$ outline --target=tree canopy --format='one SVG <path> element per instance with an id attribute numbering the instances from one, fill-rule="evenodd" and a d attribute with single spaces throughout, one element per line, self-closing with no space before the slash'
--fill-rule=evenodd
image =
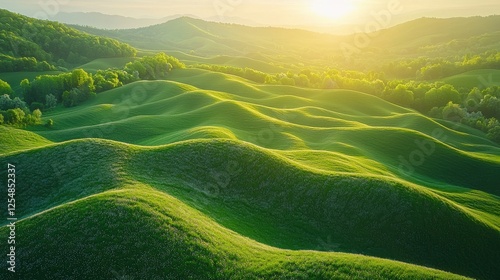
<path id="1" fill-rule="evenodd" d="M 98 58 L 111 57 L 130 57 L 135 56 L 136 50 L 127 44 L 118 41 L 113 39 L 95 36 L 77 30 L 60 23 L 35 19 L 24 16 L 0 9 L 0 69 L 2 72 L 15 71 L 42 71 L 51 70 L 54 66 L 50 64 L 58 63 L 59 65 L 68 63 L 73 64 L 84 63 Z"/>

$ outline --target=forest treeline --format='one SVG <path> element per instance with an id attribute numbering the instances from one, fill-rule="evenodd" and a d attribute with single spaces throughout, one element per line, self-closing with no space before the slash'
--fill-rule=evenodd
<path id="1" fill-rule="evenodd" d="M 429 80 L 434 80 L 452 76 L 474 70 L 483 69 L 500 69 L 500 52 L 494 51 L 488 51 L 480 54 L 460 56 L 448 58 L 436 58 L 422 57 L 415 59 L 407 59 L 399 61 L 394 61 L 386 64 L 380 68 L 380 71 L 386 73 L 387 76 L 391 77 L 404 79 Z"/>
<path id="2" fill-rule="evenodd" d="M 500 143 L 500 88 L 496 86 L 482 89 L 476 88 L 463 88 L 457 89 L 452 85 L 441 82 L 394 80 L 388 80 L 385 73 L 372 71 L 367 73 L 348 70 L 326 69 L 322 71 L 305 69 L 297 73 L 290 72 L 284 73 L 270 74 L 250 68 L 242 68 L 227 66 L 201 64 L 192 67 L 239 76 L 255 82 L 276 85 L 287 85 L 321 89 L 343 89 L 359 91 L 373 95 L 401 106 L 414 109 L 428 116 L 462 123 L 485 132 L 491 140 Z M 471 61 L 481 61 L 473 57 Z M 500 57 L 497 53 L 496 57 Z"/>
<path id="3" fill-rule="evenodd" d="M 186 67 L 179 60 L 164 53 L 161 53 L 151 57 L 144 57 L 129 63 L 122 69 L 115 69 L 99 70 L 95 74 L 89 73 L 81 69 L 77 69 L 70 72 L 57 75 L 43 75 L 36 77 L 33 81 L 25 80 L 21 81 L 21 86 L 25 102 L 27 102 L 32 108 L 45 109 L 48 105 L 48 98 L 53 99 L 67 107 L 75 106 L 87 100 L 98 93 L 116 88 L 135 81 L 144 80 L 162 79 L 167 77 L 168 73 L 174 69 Z"/>
<path id="4" fill-rule="evenodd" d="M 192 66 L 196 68 L 236 75 L 258 83 L 276 85 L 287 85 L 323 89 L 341 89 L 354 90 L 374 95 L 388 101 L 408 108 L 412 108 L 429 116 L 462 123 L 482 131 L 488 135 L 489 139 L 500 143 L 500 87 L 478 88 L 463 88 L 457 89 L 452 85 L 441 82 L 394 80 L 387 79 L 385 73 L 372 71 L 368 73 L 348 70 L 328 69 L 321 70 L 305 69 L 297 73 L 292 72 L 271 74 L 248 68 L 204 64 Z M 4 106 L 1 110 L 21 109 L 27 116 L 38 110 L 42 112 L 61 104 L 67 107 L 75 106 L 91 98 L 97 94 L 139 80 L 146 80 L 165 79 L 173 69 L 186 67 L 179 60 L 163 53 L 154 56 L 137 59 L 125 65 L 124 69 L 114 69 L 100 70 L 93 74 L 80 69 L 57 75 L 40 75 L 31 81 L 24 79 L 20 84 L 24 100 L 16 100 L 14 104 L 25 102 L 26 106 Z M 3 83 L 1 94 L 12 96 L 9 84 Z M 4 122 L 12 123 L 12 118 L 4 115 Z"/>
<path id="5" fill-rule="evenodd" d="M 9 84 L 4 81 L 0 80 L 0 124 L 7 124 L 15 126 L 35 125 L 41 123 L 42 114 L 41 110 L 36 109 L 31 112 L 27 105 L 25 101 L 21 100 L 19 97 L 11 98 L 14 93 L 12 89 Z"/>
<path id="6" fill-rule="evenodd" d="M 129 45 L 113 39 L 95 36 L 77 30 L 60 23 L 35 19 L 0 9 L 0 72 L 31 71 L 42 71 L 53 70 L 57 66 L 65 66 L 85 63 L 98 58 L 121 57 L 131 57 L 135 56 L 137 51 Z"/>
<path id="7" fill-rule="evenodd" d="M 9 84 L 0 79 L 0 115 L 2 115 L 1 123 L 13 125 L 29 125 L 39 123 L 42 111 L 54 109 L 58 104 L 62 104 L 66 107 L 76 106 L 101 92 L 113 89 L 138 80 L 144 80 L 165 79 L 173 69 L 186 67 L 179 60 L 164 53 L 160 53 L 154 56 L 141 58 L 129 63 L 122 69 L 114 69 L 100 70 L 93 74 L 80 69 L 57 75 L 41 75 L 30 81 L 26 79 L 22 80 L 20 84 L 24 101 L 17 97 L 10 99 L 15 94 Z"/>

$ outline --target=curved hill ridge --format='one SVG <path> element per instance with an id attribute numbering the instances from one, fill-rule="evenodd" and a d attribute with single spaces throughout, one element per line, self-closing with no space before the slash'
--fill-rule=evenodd
<path id="1" fill-rule="evenodd" d="M 444 122 L 437 122 L 412 111 L 359 92 L 336 90 L 312 90 L 283 86 L 261 86 L 233 76 L 199 70 L 177 70 L 168 81 L 142 81 L 99 94 L 96 98 L 78 107 L 50 112 L 44 117 L 54 119 L 55 125 L 51 128 L 38 127 L 30 132 L 9 128 L 5 131 L 15 139 L 23 137 L 29 139 L 17 149 L 8 138 L 0 138 L 0 159 L 17 165 L 19 174 L 26 174 L 18 185 L 19 214 L 29 231 L 26 243 L 45 237 L 36 227 L 47 219 L 55 219 L 60 231 L 65 227 L 86 231 L 71 218 L 64 218 L 61 209 L 72 211 L 89 211 L 94 218 L 101 215 L 92 210 L 96 200 L 106 197 L 102 210 L 122 218 L 133 217 L 129 209 L 145 208 L 150 226 L 157 222 L 169 227 L 183 215 L 160 208 L 139 198 L 144 196 L 164 201 L 179 200 L 186 212 L 199 211 L 202 220 L 208 219 L 222 228 L 225 241 L 210 246 L 203 230 L 190 230 L 197 224 L 189 222 L 176 230 L 145 228 L 159 234 L 155 241 L 170 247 L 174 236 L 188 229 L 191 234 L 204 237 L 193 243 L 179 240 L 168 250 L 191 250 L 194 263 L 207 264 L 205 277 L 246 278 L 248 269 L 226 271 L 234 263 L 229 263 L 226 245 L 239 238 L 250 238 L 252 246 L 270 246 L 287 250 L 333 251 L 367 255 L 430 267 L 476 278 L 495 279 L 500 273 L 496 264 L 500 261 L 500 202 L 497 176 L 500 172 L 500 149 L 481 134 Z M 286 264 L 251 272 L 266 278 L 293 277 L 297 278 L 320 277 L 316 272 L 297 272 L 298 263 Z M 318 269 L 316 265 L 336 266 L 327 259 L 343 256 L 370 262 L 362 256 L 283 251 L 267 247 L 280 258 L 295 253 L 299 259 L 310 258 L 316 260 L 305 270 Z M 407 278 L 416 267 L 397 268 L 389 265 L 388 278 Z M 210 250 L 221 263 L 210 263 L 209 259 L 199 259 L 198 250 Z M 252 267 L 264 265 L 251 257 L 236 254 L 232 256 Z M 108 252 L 114 252 L 118 245 L 100 240 Z M 142 194 L 134 200 L 130 186 L 139 186 Z M 339 270 L 326 269 L 325 275 L 344 277 Z M 64 254 L 48 243 L 42 251 Z M 344 275 L 361 275 L 354 264 Z M 107 231 L 109 225 L 94 225 L 94 230 Z M 378 278 L 367 269 L 365 279 Z M 35 256 L 33 251 L 21 253 L 27 258 Z M 176 276 L 187 277 L 186 271 L 178 270 Z M 141 242 L 130 235 L 126 242 Z M 66 244 L 67 251 L 76 251 L 72 244 Z M 246 244 L 236 250 L 250 252 Z M 69 267 L 64 276 L 76 273 Z M 41 267 L 34 265 L 28 271 L 37 271 Z M 92 220 L 85 220 L 82 225 L 90 225 Z M 478 179 L 469 174 L 482 174 Z"/>
<path id="2" fill-rule="evenodd" d="M 107 277 L 112 278 L 140 278 L 145 274 L 152 278 L 185 279 L 279 279 L 286 277 L 297 279 L 350 279 L 354 274 L 359 279 L 467 279 L 459 276 L 439 271 L 398 262 L 350 254 L 282 250 L 263 245 L 230 231 L 171 196 L 151 189 L 144 185 L 133 185 L 117 191 L 110 191 L 55 208 L 40 215 L 21 221 L 18 227 L 27 233 L 19 237 L 28 249 L 19 252 L 19 258 L 32 260 L 39 259 L 41 251 L 52 256 L 65 256 L 63 266 L 60 261 L 27 263 L 18 275 L 28 278 L 36 278 L 42 275 L 50 275 L 55 278 L 72 278 L 84 275 L 96 278 Z M 67 236 L 66 240 L 50 238 L 45 229 L 45 224 L 51 224 L 50 235 Z M 108 233 L 96 236 L 95 232 Z M 68 228 L 73 232 L 68 237 Z"/>
<path id="3" fill-rule="evenodd" d="M 4 161 L 24 163 L 17 167 L 20 174 L 39 166 L 19 183 L 17 197 L 24 202 L 18 209 L 18 214 L 25 217 L 38 216 L 43 220 L 52 213 L 51 208 L 74 201 L 87 209 L 92 209 L 92 205 L 83 206 L 86 197 L 115 190 L 123 190 L 126 185 L 140 184 L 148 187 L 140 191 L 142 196 L 154 196 L 158 192 L 174 196 L 188 206 L 197 209 L 221 225 L 239 234 L 272 246 L 287 249 L 340 251 L 381 257 L 434 267 L 466 275 L 482 277 L 495 274 L 495 261 L 499 259 L 500 238 L 497 228 L 475 213 L 424 188 L 376 177 L 336 175 L 315 171 L 271 151 L 237 141 L 219 140 L 200 140 L 183 142 L 162 147 L 139 147 L 101 140 L 78 140 L 3 157 Z M 107 204 L 113 209 L 120 208 L 122 200 L 117 192 L 111 192 Z M 146 200 L 131 196 L 131 200 L 147 208 Z M 318 236 L 329 239 L 327 248 L 317 242 Z M 28 237 L 39 241 L 39 230 L 29 230 L 35 235 Z M 473 274 L 479 266 L 485 275 Z M 470 236 L 481 236 L 482 239 L 470 240 Z M 458 232 L 452 237 L 448 236 L 448 232 Z M 33 219 L 25 219 L 28 226 Z M 85 176 L 81 178 L 82 170 L 86 170 Z"/>
<path id="4" fill-rule="evenodd" d="M 256 144 L 262 147 L 284 151 L 305 149 L 357 155 L 360 159 L 359 163 L 370 170 L 373 161 L 382 163 L 393 177 L 401 177 L 412 182 L 439 189 L 449 184 L 499 195 L 496 176 L 500 171 L 500 149 L 494 144 L 482 137 L 480 133 L 472 134 L 460 132 L 410 110 L 394 105 L 372 96 L 358 92 L 337 90 L 324 91 L 316 90 L 304 90 L 292 87 L 257 86 L 234 77 L 197 70 L 183 70 L 171 77 L 174 81 L 159 81 L 134 83 L 102 94 L 84 106 L 53 113 L 49 115 L 56 123 L 55 129 L 34 131 L 52 141 L 58 142 L 81 138 L 95 137 L 142 145 L 161 145 L 186 140 L 204 138 L 218 138 L 235 139 Z M 324 153 L 325 159 L 333 163 L 338 161 L 335 154 Z M 480 178 L 470 177 L 468 172 L 479 172 L 484 175 Z M 189 84 L 182 84 L 189 79 L 196 81 Z M 364 158 L 372 161 L 362 164 Z M 285 92 L 286 96 L 279 96 L 279 92 Z M 209 85 L 203 88 L 202 83 Z"/>
<path id="5" fill-rule="evenodd" d="M 457 88 L 472 88 L 476 87 L 481 88 L 485 87 L 500 86 L 500 70 L 492 69 L 483 69 L 479 70 L 475 70 L 456 75 L 443 79 L 444 83 L 450 84 Z"/>

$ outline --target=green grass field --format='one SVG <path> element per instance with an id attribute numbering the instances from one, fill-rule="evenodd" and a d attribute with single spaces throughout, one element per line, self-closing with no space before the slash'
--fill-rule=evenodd
<path id="1" fill-rule="evenodd" d="M 1 72 L 22 69 L 51 69 L 25 56 L 57 65 L 62 72 L 81 68 L 92 74 L 109 68 L 122 69 L 128 62 L 139 61 L 130 77 L 95 82 L 97 90 L 127 84 L 92 96 L 91 79 L 81 73 L 59 80 L 60 92 L 44 81 L 27 91 L 25 100 L 43 101 L 45 94 L 64 92 L 56 107 L 44 112 L 41 124 L 24 127 L 14 126 L 38 121 L 38 114 L 16 118 L 17 111 L 3 112 L 6 125 L 0 125 L 0 184 L 2 188 L 0 229 L 1 279 L 382 279 L 500 279 L 500 147 L 497 140 L 497 123 L 475 119 L 471 126 L 430 118 L 414 110 L 390 103 L 376 96 L 422 110 L 446 104 L 425 93 L 429 82 L 453 84 L 463 101 L 472 88 L 500 87 L 500 73 L 499 66 L 500 16 L 460 18 L 422 18 L 393 26 L 392 16 L 403 6 L 392 2 L 382 10 L 372 12 L 353 35 L 334 35 L 291 28 L 256 27 L 205 21 L 184 16 L 161 24 L 135 29 L 98 30 L 87 26 L 74 27 L 92 34 L 121 40 L 94 37 L 49 21 L 37 21 L 0 9 L 0 53 L 7 61 L 0 61 Z M 10 83 L 17 97 L 24 98 L 20 83 L 24 78 L 32 81 L 39 75 L 64 73 L 56 71 L 0 73 L 0 79 Z M 258 83 L 228 74 L 235 69 L 209 71 L 217 66 L 236 67 Z M 480 108 L 487 117 L 497 114 L 494 98 Z M 186 68 L 162 56 L 141 60 L 145 56 L 154 56 L 161 50 L 180 60 Z M 2 111 L 23 106 L 3 98 Z M 7 269 L 15 251 L 16 275 Z M 224 1 L 228 9 L 241 9 L 235 1 Z M 353 90 L 313 88 L 362 88 L 371 95 Z M 15 244 L 10 243 L 14 232 L 11 217 L 15 217 Z M 169 75 L 161 81 L 144 79 Z M 437 80 L 446 73 L 461 73 Z M 400 91 L 400 83 L 413 92 Z M 397 15 L 397 22 L 404 20 L 405 14 Z M 311 88 L 276 84 L 300 84 Z M 269 74 L 264 76 L 244 68 Z M 67 109 L 63 104 L 79 104 Z M 213 8 L 222 9 L 218 1 Z M 482 69 L 463 73 L 466 69 Z"/>
<path id="2" fill-rule="evenodd" d="M 473 87 L 481 88 L 495 86 L 500 86 L 500 70 L 488 69 L 480 70 L 471 71 L 444 79 L 443 80 L 445 83 L 450 84 L 457 88 L 475 88 Z"/>
<path id="3" fill-rule="evenodd" d="M 98 59 L 77 67 L 75 68 L 79 68 L 83 69 L 88 72 L 94 73 L 98 71 L 99 70 L 110 68 L 115 68 L 122 69 L 128 63 L 134 60 L 136 58 L 106 58 L 102 59 Z"/>
<path id="4" fill-rule="evenodd" d="M 167 81 L 142 81 L 99 94 L 96 98 L 75 108 L 54 110 L 43 116 L 54 120 L 53 128 L 38 127 L 25 130 L 2 127 L 0 145 L 0 159 L 17 165 L 19 182 L 17 188 L 20 241 L 24 244 L 18 258 L 25 261 L 22 268 L 25 277 L 57 271 L 56 277 L 69 278 L 80 273 L 99 276 L 141 278 L 146 262 L 150 278 L 220 279 L 455 279 L 460 275 L 482 279 L 496 279 L 500 274 L 500 194 L 497 177 L 500 172 L 500 147 L 486 139 L 481 132 L 434 120 L 364 93 L 341 90 L 316 90 L 285 86 L 258 85 L 234 76 L 194 69 L 175 71 Z M 8 234 L 5 220 L 0 232 Z M 58 262 L 42 255 L 59 256 Z"/>
<path id="5" fill-rule="evenodd" d="M 368 180 L 314 174 L 257 148 L 236 142 L 200 140 L 155 148 L 146 148 L 99 140 L 80 140 L 7 156 L 2 159 L 17 164 L 18 174 L 26 174 L 19 183 L 17 198 L 25 203 L 19 205 L 18 213 L 23 219 L 18 225 L 18 230 L 24 232 L 18 241 L 24 244 L 17 257 L 22 260 L 33 260 L 22 267 L 22 276 L 29 278 L 42 274 L 60 278 L 70 278 L 76 275 L 112 276 L 114 271 L 126 276 L 141 278 L 139 273 L 147 273 L 149 277 L 240 279 L 265 278 L 324 279 L 357 277 L 361 279 L 454 279 L 459 277 L 422 267 L 369 257 L 370 253 L 359 250 L 356 254 L 322 253 L 316 251 L 355 251 L 342 231 L 334 230 L 336 224 L 348 222 L 351 211 L 362 211 L 382 202 L 368 197 L 368 192 L 363 194 L 360 188 L 389 192 L 411 195 L 411 190 Z M 248 176 L 234 176 L 226 187 L 220 186 L 220 193 L 212 192 L 203 182 L 211 182 L 213 172 L 224 172 L 227 155 L 234 159 L 241 173 L 254 177 L 259 173 L 263 179 L 248 181 Z M 353 195 L 373 205 L 360 204 L 345 208 L 347 212 L 341 215 L 333 213 L 346 206 L 344 199 Z M 446 206 L 439 212 L 446 216 L 448 207 L 457 227 L 469 221 L 453 214 L 452 207 Z M 324 201 L 325 210 L 330 209 L 330 214 L 318 212 L 309 202 L 326 199 L 331 202 Z M 433 198 L 414 192 L 416 203 L 427 201 L 431 206 Z M 65 257 L 63 261 L 52 262 L 43 257 L 47 255 Z M 290 176 L 282 185 L 272 184 L 284 175 Z M 357 246 L 362 247 L 363 240 L 358 233 Z M 296 195 L 308 190 L 307 199 Z M 153 244 L 155 248 L 144 255 L 144 250 Z M 353 180 L 354 184 L 349 188 L 344 182 Z M 383 230 L 374 224 L 367 225 L 376 230 Z M 487 227 L 482 227 L 482 235 L 488 232 Z M 282 200 L 282 196 L 289 197 L 289 201 Z M 8 229 L 1 227 L 2 235 Z M 387 215 L 394 209 L 383 211 Z M 300 207 L 302 214 L 294 207 Z"/>

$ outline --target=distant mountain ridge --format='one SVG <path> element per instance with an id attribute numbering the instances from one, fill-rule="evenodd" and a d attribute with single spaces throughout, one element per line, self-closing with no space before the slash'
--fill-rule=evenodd
<path id="1" fill-rule="evenodd" d="M 93 34 L 112 37 L 142 49 L 193 52 L 202 56 L 225 55 L 244 55 L 257 52 L 269 55 L 282 55 L 284 50 L 295 55 L 306 56 L 323 60 L 330 59 L 334 56 L 343 58 L 346 52 L 360 53 L 364 51 L 377 52 L 385 52 L 389 49 L 396 52 L 411 51 L 416 55 L 426 55 L 422 51 L 429 46 L 443 45 L 445 50 L 450 48 L 449 43 L 454 40 L 463 45 L 471 44 L 479 49 L 495 49 L 500 41 L 500 16 L 453 18 L 446 19 L 430 18 L 423 18 L 411 21 L 373 33 L 361 33 L 341 36 L 296 29 L 292 29 L 273 27 L 251 27 L 243 25 L 212 22 L 186 17 L 179 18 L 157 25 L 136 29 L 110 31 L 78 27 L 82 30 Z M 483 40 L 479 46 L 474 38 L 489 33 L 488 41 Z M 465 51 L 465 47 L 457 51 Z"/>
<path id="2" fill-rule="evenodd" d="M 84 26 L 107 30 L 122 29 L 133 29 L 146 27 L 160 24 L 183 17 L 187 17 L 196 19 L 200 19 L 213 22 L 228 23 L 233 23 L 251 26 L 266 26 L 257 22 L 243 18 L 237 17 L 231 17 L 227 16 L 223 17 L 215 16 L 203 19 L 191 14 L 176 14 L 167 16 L 160 18 L 139 18 L 116 15 L 110 15 L 97 12 L 60 12 L 50 19 L 64 24 Z"/>
<path id="3" fill-rule="evenodd" d="M 160 24 L 180 17 L 187 16 L 195 18 L 197 17 L 193 15 L 172 15 L 157 19 L 151 18 L 138 18 L 115 15 L 111 15 L 95 12 L 71 12 L 73 13 L 60 12 L 51 19 L 65 24 L 85 26 L 88 26 L 101 29 L 131 29 L 145 27 Z"/>

